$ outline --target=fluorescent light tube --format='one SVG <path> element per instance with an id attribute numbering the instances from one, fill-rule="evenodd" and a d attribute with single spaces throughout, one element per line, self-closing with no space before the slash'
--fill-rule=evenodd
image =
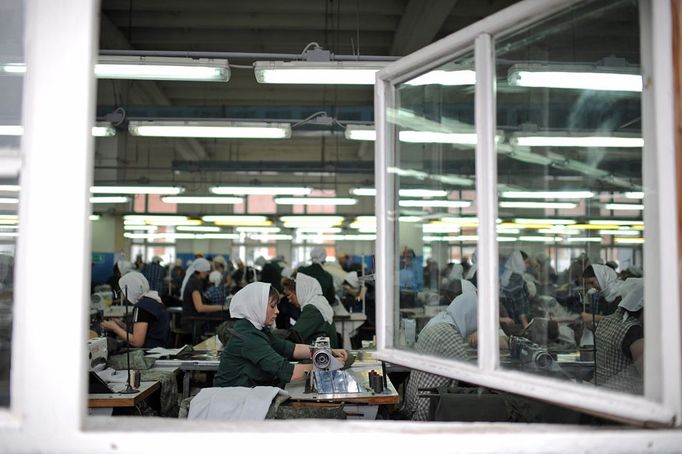
<path id="1" fill-rule="evenodd" d="M 296 229 L 296 235 L 303 234 L 316 234 L 320 235 L 327 234 L 337 234 L 342 232 L 342 229 L 338 227 L 309 227 L 300 227 Z M 376 228 L 373 230 L 376 231 Z"/>
<path id="2" fill-rule="evenodd" d="M 133 56 L 101 56 L 95 66 L 95 74 L 97 78 L 102 79 L 160 80 L 174 81 L 192 81 L 227 82 L 230 77 L 230 70 L 228 61 L 224 59 L 199 59 L 180 57 L 155 57 Z"/>
<path id="3" fill-rule="evenodd" d="M 91 134 L 96 137 L 105 137 L 114 136 L 116 131 L 110 124 L 98 124 L 91 129 Z M 22 125 L 0 125 L 0 136 L 22 136 L 24 131 Z"/>
<path id="4" fill-rule="evenodd" d="M 345 206 L 357 204 L 357 199 L 349 198 L 321 197 L 296 197 L 292 198 L 277 198 L 274 200 L 277 205 L 302 205 L 325 206 Z"/>
<path id="5" fill-rule="evenodd" d="M 20 190 L 20 186 L 18 185 L 0 185 L 0 192 L 19 192 Z"/>
<path id="6" fill-rule="evenodd" d="M 238 197 L 195 196 L 165 196 L 160 199 L 165 203 L 184 204 L 242 204 L 244 200 Z"/>
<path id="7" fill-rule="evenodd" d="M 448 191 L 443 190 L 421 189 L 399 189 L 399 196 L 406 197 L 444 197 L 448 195 Z M 352 195 L 360 196 L 376 196 L 376 189 L 372 188 L 354 188 L 349 191 Z"/>
<path id="8" fill-rule="evenodd" d="M 19 199 L 17 198 L 11 198 L 4 197 L 0 198 L 0 204 L 17 204 L 19 203 Z"/>
<path id="9" fill-rule="evenodd" d="M 174 228 L 178 231 L 189 232 L 207 232 L 216 233 L 221 231 L 221 228 L 216 226 L 203 226 L 199 225 L 195 226 L 194 225 L 186 226 L 181 225 Z"/>
<path id="10" fill-rule="evenodd" d="M 644 193 L 642 192 L 626 192 L 625 195 L 626 198 L 631 199 L 643 199 L 644 197 Z"/>
<path id="11" fill-rule="evenodd" d="M 312 192 L 312 188 L 308 187 L 261 187 L 257 186 L 243 187 L 233 187 L 218 186 L 209 188 L 211 193 L 223 195 L 302 195 L 307 195 Z"/>
<path id="12" fill-rule="evenodd" d="M 101 216 L 96 214 L 92 215 L 90 215 L 89 218 L 90 221 L 95 221 L 99 220 Z"/>
<path id="13" fill-rule="evenodd" d="M 177 195 L 183 192 L 185 188 L 179 187 L 173 187 L 169 186 L 165 187 L 159 186 L 94 186 L 89 189 L 92 194 L 134 194 L 132 195 L 142 194 Z"/>
<path id="14" fill-rule="evenodd" d="M 618 235 L 629 236 L 638 236 L 641 232 L 637 230 L 599 230 L 599 234 L 602 235 L 607 235 L 614 236 Z"/>
<path id="15" fill-rule="evenodd" d="M 603 220 L 589 220 L 587 224 L 602 224 L 619 225 L 630 226 L 643 224 L 643 220 L 621 220 L 605 219 Z"/>
<path id="16" fill-rule="evenodd" d="M 319 62 L 297 61 L 288 62 L 280 61 L 256 61 L 254 65 L 255 76 L 258 83 L 285 84 L 329 84 L 374 85 L 377 71 L 386 66 L 387 62 Z"/>
<path id="17" fill-rule="evenodd" d="M 349 190 L 349 193 L 356 196 L 372 196 L 372 197 L 376 196 L 376 189 L 374 188 L 353 188 Z"/>
<path id="18" fill-rule="evenodd" d="M 128 230 L 135 231 L 144 230 L 149 232 L 153 232 L 157 230 L 158 230 L 158 226 L 152 225 L 148 225 L 144 224 L 140 225 L 136 224 L 125 224 L 124 226 L 124 230 Z"/>
<path id="19" fill-rule="evenodd" d="M 518 198 L 541 199 L 584 199 L 593 197 L 595 193 L 588 191 L 503 191 L 501 195 L 504 198 Z"/>
<path id="20" fill-rule="evenodd" d="M 202 221 L 207 222 L 213 222 L 219 225 L 251 226 L 256 225 L 270 225 L 271 221 L 265 216 L 257 215 L 207 215 L 202 217 Z"/>
<path id="21" fill-rule="evenodd" d="M 241 233 L 277 233 L 282 230 L 278 227 L 238 227 L 234 230 Z"/>
<path id="22" fill-rule="evenodd" d="M 347 125 L 344 135 L 347 140 L 376 141 L 376 132 L 374 126 L 352 125 Z"/>
<path id="23" fill-rule="evenodd" d="M 421 227 L 424 233 L 456 233 L 460 232 L 461 228 L 456 224 L 447 223 L 443 224 L 425 224 Z"/>
<path id="24" fill-rule="evenodd" d="M 158 137 L 224 138 L 244 139 L 248 138 L 259 139 L 282 139 L 291 137 L 291 126 L 287 123 L 245 122 L 213 121 L 129 121 L 129 132 L 135 136 Z"/>
<path id="25" fill-rule="evenodd" d="M 634 137 L 590 136 L 515 136 L 510 141 L 513 145 L 533 147 L 567 147 L 622 148 L 639 148 L 643 147 L 644 143 L 642 138 Z"/>
<path id="26" fill-rule="evenodd" d="M 0 237 L 8 237 L 6 238 L 14 237 L 18 237 L 18 232 L 0 232 Z"/>
<path id="27" fill-rule="evenodd" d="M 476 133 L 449 133 L 425 131 L 399 131 L 399 139 L 401 142 L 412 143 L 445 143 L 465 145 L 476 145 L 477 141 L 477 137 Z"/>
<path id="28" fill-rule="evenodd" d="M 195 239 L 239 239 L 241 235 L 233 233 L 199 233 L 195 235 Z"/>
<path id="29" fill-rule="evenodd" d="M 26 67 L 24 63 L 8 63 L 0 66 L 0 71 L 9 74 L 14 74 L 16 75 L 25 74 L 26 70 Z"/>
<path id="30" fill-rule="evenodd" d="M 598 237 L 571 237 L 564 239 L 564 241 L 569 242 L 596 242 L 601 243 L 602 239 Z"/>
<path id="31" fill-rule="evenodd" d="M 627 211 L 625 210 L 636 211 L 641 211 L 644 209 L 644 205 L 640 204 L 632 204 L 612 203 L 608 203 L 603 206 L 609 210 L 616 210 L 621 211 L 619 210 Z"/>
<path id="32" fill-rule="evenodd" d="M 538 233 L 546 234 L 563 235 L 575 235 L 580 233 L 582 231 L 575 229 L 563 229 L 555 227 L 553 228 L 542 228 L 538 229 Z"/>
<path id="33" fill-rule="evenodd" d="M 644 242 L 644 238 L 614 238 L 615 243 L 620 244 L 643 244 Z"/>
<path id="34" fill-rule="evenodd" d="M 567 225 L 576 224 L 576 220 L 566 219 L 543 219 L 537 218 L 539 219 L 529 218 L 515 218 L 514 221 L 519 224 L 540 224 L 563 225 Z"/>
<path id="35" fill-rule="evenodd" d="M 585 67 L 585 71 L 580 71 L 575 68 L 562 68 L 537 65 L 512 65 L 508 72 L 508 84 L 514 86 L 571 89 L 608 91 L 642 92 L 642 77 L 638 74 L 634 74 L 610 72 L 596 72 L 594 67 Z"/>
<path id="36" fill-rule="evenodd" d="M 476 81 L 475 71 L 471 70 L 453 70 L 449 71 L 445 70 L 433 70 L 403 83 L 411 86 L 432 85 L 457 86 L 466 85 L 474 85 Z"/>
<path id="37" fill-rule="evenodd" d="M 271 241 L 292 240 L 294 236 L 286 234 L 269 234 L 266 233 L 262 234 L 249 234 L 248 237 L 250 239 L 264 241 Z"/>
<path id="38" fill-rule="evenodd" d="M 534 242 L 553 243 L 557 241 L 561 241 L 561 237 L 557 237 L 535 236 L 520 236 L 518 239 L 523 242 Z"/>
<path id="39" fill-rule="evenodd" d="M 301 216 L 280 216 L 279 220 L 283 223 L 284 227 L 290 228 L 307 227 L 330 227 L 340 225 L 344 220 L 343 216 Z"/>
<path id="40" fill-rule="evenodd" d="M 110 204 L 125 203 L 129 202 L 129 198 L 124 196 L 104 196 L 102 197 L 90 197 L 90 204 L 96 204 L 98 203 L 103 204 Z"/>
<path id="41" fill-rule="evenodd" d="M 399 200 L 399 207 L 436 207 L 459 208 L 471 207 L 471 202 L 462 200 Z"/>
<path id="42" fill-rule="evenodd" d="M 525 201 L 521 202 L 501 201 L 498 205 L 503 208 L 523 208 L 564 209 L 571 209 L 576 207 L 578 205 L 576 203 L 568 202 L 529 202 Z"/>

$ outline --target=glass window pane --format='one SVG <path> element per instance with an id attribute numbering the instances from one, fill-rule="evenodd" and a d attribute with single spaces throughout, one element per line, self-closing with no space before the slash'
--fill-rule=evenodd
<path id="1" fill-rule="evenodd" d="M 451 247 L 461 248 L 476 243 L 477 225 L 475 216 L 462 210 L 475 206 L 473 189 L 475 185 L 474 69 L 473 52 L 468 52 L 462 57 L 396 86 L 396 106 L 388 111 L 388 121 L 395 125 L 396 166 L 388 170 L 395 175 L 399 210 L 396 232 L 397 260 L 394 265 L 396 294 L 394 321 L 396 328 L 395 347 L 460 361 L 476 362 L 475 336 L 477 325 L 477 298 L 475 288 L 464 279 L 461 260 L 451 261 Z M 406 397 L 406 406 L 414 419 L 421 419 L 418 414 L 427 412 L 428 400 L 416 398 L 417 389 L 449 383 L 449 379 L 414 371 Z"/>
<path id="2" fill-rule="evenodd" d="M 642 268 L 643 229 L 640 47 L 637 2 L 611 1 L 579 5 L 528 28 L 497 38 L 497 124 L 501 134 L 498 149 L 500 304 L 500 326 L 510 338 L 501 351 L 502 367 L 637 394 L 642 394 L 643 339 L 642 316 L 643 294 Z"/>
<path id="3" fill-rule="evenodd" d="M 24 67 L 23 38 L 23 22 L 22 1 L 10 0 L 0 4 L 0 158 L 19 157 L 22 132 L 21 111 Z M 19 185 L 18 174 L 13 173 L 10 165 L 0 164 L 0 407 L 7 407 L 10 403 L 10 369 L 14 287 L 14 260 L 19 226 L 18 213 Z"/>

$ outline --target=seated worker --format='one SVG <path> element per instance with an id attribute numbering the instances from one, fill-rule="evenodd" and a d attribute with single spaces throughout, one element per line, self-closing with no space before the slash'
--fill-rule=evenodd
<path id="1" fill-rule="evenodd" d="M 221 272 L 216 270 L 211 272 L 208 277 L 209 282 L 212 284 L 211 287 L 204 292 L 204 296 L 209 303 L 215 305 L 221 305 L 225 304 L 226 299 L 226 295 L 225 288 L 223 284 L 223 276 Z"/>
<path id="2" fill-rule="evenodd" d="M 296 299 L 294 303 L 300 305 L 301 309 L 301 313 L 296 323 L 291 330 L 294 340 L 298 340 L 303 343 L 312 344 L 319 336 L 329 337 L 332 348 L 338 348 L 338 340 L 336 330 L 333 319 L 333 310 L 323 295 L 318 281 L 314 278 L 300 272 L 296 274 L 295 289 L 295 293 L 290 294 L 290 298 Z"/>
<path id="3" fill-rule="evenodd" d="M 232 317 L 238 319 L 234 325 L 234 333 L 224 347 L 213 385 L 219 387 L 242 386 L 246 387 L 265 386 L 276 386 L 283 387 L 286 383 L 304 379 L 306 372 L 312 371 L 312 364 L 291 364 L 289 359 L 311 359 L 312 350 L 309 345 L 298 344 L 273 336 L 269 329 L 275 320 L 278 312 L 277 305 L 279 294 L 270 284 L 255 282 L 246 286 L 234 296 L 230 308 Z M 348 356 L 344 350 L 333 350 L 333 354 L 345 362 Z"/>
<path id="4" fill-rule="evenodd" d="M 439 313 L 431 319 L 419 334 L 415 349 L 417 353 L 464 361 L 472 360 L 476 355 L 476 351 L 470 347 L 467 338 L 477 331 L 477 294 L 470 292 L 465 292 L 454 299 L 444 312 Z M 429 411 L 429 399 L 419 397 L 419 389 L 454 385 L 456 380 L 417 370 L 411 370 L 405 396 L 405 402 L 401 412 L 413 420 L 427 420 Z"/>
<path id="5" fill-rule="evenodd" d="M 643 308 L 644 297 L 642 281 L 629 279 L 627 292 L 613 314 L 606 316 L 598 323 L 595 335 L 596 341 L 596 360 L 595 385 L 615 390 L 637 394 L 643 394 L 643 365 L 644 357 Z"/>
<path id="6" fill-rule="evenodd" d="M 125 340 L 127 335 L 129 345 L 133 347 L 153 348 L 158 347 L 166 347 L 168 342 L 170 329 L 170 318 L 165 306 L 156 291 L 150 291 L 149 284 L 146 278 L 139 272 L 131 271 L 119 279 L 118 283 L 122 291 L 123 298 L 127 296 L 128 301 L 134 305 L 132 319 L 132 333 L 126 333 L 125 326 L 120 320 L 106 320 L 101 323 L 102 327 L 113 332 L 120 338 Z"/>
<path id="7" fill-rule="evenodd" d="M 203 295 L 204 284 L 208 276 L 211 269 L 209 262 L 203 258 L 197 258 L 187 270 L 181 290 L 183 306 L 183 312 L 182 328 L 189 331 L 193 329 L 193 324 L 192 320 L 187 320 L 185 316 L 195 316 L 203 314 L 219 312 L 224 310 L 224 305 L 210 305 Z"/>
<path id="8" fill-rule="evenodd" d="M 500 277 L 500 300 L 510 318 L 516 323 L 520 323 L 525 329 L 529 323 L 528 315 L 530 311 L 530 306 L 528 290 L 524 277 L 526 266 L 525 261 L 527 257 L 522 251 L 514 250 L 506 262 L 504 271 Z"/>
<path id="9" fill-rule="evenodd" d="M 291 277 L 291 268 L 284 270 L 289 272 L 286 278 L 283 275 L 281 282 L 282 282 L 283 294 L 280 299 L 278 305 L 278 310 L 279 312 L 276 318 L 276 327 L 279 329 L 289 329 L 295 325 L 301 313 L 301 309 L 295 294 L 296 291 L 295 282 Z"/>
<path id="10" fill-rule="evenodd" d="M 595 322 L 602 320 L 602 318 L 615 312 L 621 299 L 624 298 L 629 290 L 635 288 L 633 286 L 636 281 L 642 281 L 638 278 L 630 278 L 624 281 L 618 279 L 618 275 L 612 268 L 605 265 L 595 264 L 587 267 L 583 273 L 584 285 L 589 296 L 591 289 L 596 289 L 598 298 L 594 314 L 594 318 Z M 587 323 L 591 323 L 593 319 L 592 309 L 591 306 L 592 302 L 588 296 L 587 305 L 588 311 L 581 314 L 583 321 Z"/>
<path id="11" fill-rule="evenodd" d="M 330 305 L 335 304 L 335 292 L 334 281 L 332 275 L 322 267 L 326 259 L 326 250 L 322 247 L 316 247 L 311 250 L 310 259 L 311 257 L 311 265 L 299 268 L 298 271 L 316 279 L 319 283 L 324 296 Z"/>

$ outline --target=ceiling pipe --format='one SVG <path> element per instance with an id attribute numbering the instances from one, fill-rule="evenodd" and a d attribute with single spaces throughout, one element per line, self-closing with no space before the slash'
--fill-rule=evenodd
<path id="1" fill-rule="evenodd" d="M 100 49 L 100 56 L 133 56 L 156 57 L 174 57 L 197 58 L 230 59 L 244 59 L 295 60 L 300 59 L 305 55 L 301 54 L 269 53 L 220 52 L 183 51 L 143 50 L 126 50 Z M 334 55 L 333 61 L 384 61 L 389 62 L 396 61 L 399 57 L 390 56 L 342 55 Z"/>

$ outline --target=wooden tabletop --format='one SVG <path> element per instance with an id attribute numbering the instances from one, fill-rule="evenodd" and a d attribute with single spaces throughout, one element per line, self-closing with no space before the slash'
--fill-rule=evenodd
<path id="1" fill-rule="evenodd" d="M 157 381 L 149 381 L 145 382 L 141 382 L 139 388 L 135 394 L 122 394 L 118 393 L 104 394 L 88 394 L 88 407 L 93 408 L 133 407 L 144 400 L 160 388 L 160 383 Z"/>

